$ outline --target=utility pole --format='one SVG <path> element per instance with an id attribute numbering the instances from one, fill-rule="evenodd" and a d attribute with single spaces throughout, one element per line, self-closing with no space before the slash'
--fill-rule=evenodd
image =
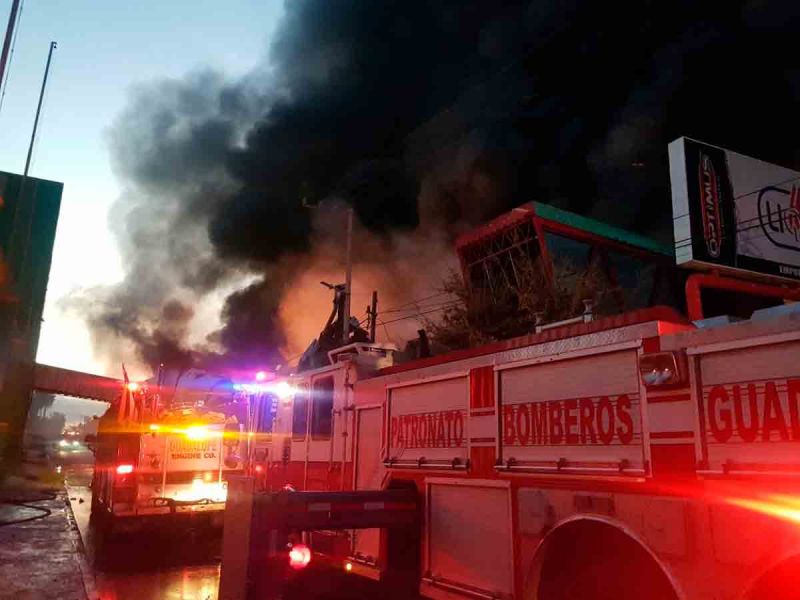
<path id="1" fill-rule="evenodd" d="M 342 344 L 347 345 L 349 341 L 350 331 L 351 297 L 352 271 L 352 246 L 353 220 L 354 210 L 352 206 L 348 206 L 346 214 L 346 255 L 345 259 L 346 265 L 343 310 L 341 311 L 342 331 Z M 309 203 L 305 194 L 301 196 L 302 206 L 308 208 L 316 208 L 318 204 Z M 331 287 L 328 283 L 320 282 L 324 285 Z M 338 291 L 336 298 L 339 298 Z"/>
<path id="2" fill-rule="evenodd" d="M 10 49 L 16 24 L 20 0 L 13 0 L 10 13 L 5 37 L 2 50 L 0 54 L 0 91 L 2 89 L 9 57 Z"/>
<path id="3" fill-rule="evenodd" d="M 345 289 L 344 308 L 343 331 L 343 344 L 347 345 L 349 341 L 350 319 L 351 291 L 352 275 L 352 241 L 353 219 L 353 208 L 348 206 L 347 213 L 347 227 L 346 250 L 346 270 Z"/>
<path id="4" fill-rule="evenodd" d="M 375 344 L 376 338 L 377 310 L 378 296 L 377 291 L 373 291 L 372 295 L 372 299 L 371 306 L 368 310 L 370 317 L 370 341 Z"/>

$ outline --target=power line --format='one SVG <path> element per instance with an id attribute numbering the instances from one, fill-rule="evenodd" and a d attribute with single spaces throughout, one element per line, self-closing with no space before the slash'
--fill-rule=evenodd
<path id="1" fill-rule="evenodd" d="M 393 337 L 389 332 L 388 328 L 385 323 L 384 323 L 380 321 L 379 322 L 383 327 L 386 336 L 389 341 L 393 344 L 395 343 Z"/>
<path id="2" fill-rule="evenodd" d="M 745 233 L 752 230 L 758 229 L 763 227 L 762 223 L 760 222 L 760 217 L 756 217 L 739 222 L 739 224 L 749 223 L 750 222 L 759 220 L 759 222 L 754 223 L 735 230 L 733 234 L 738 234 Z M 678 249 L 692 246 L 693 238 L 689 238 L 684 238 L 679 240 L 675 240 L 674 247 Z M 767 237 L 767 233 L 761 233 L 748 236 L 746 241 L 751 241 L 762 238 Z M 726 239 L 730 236 L 722 236 L 722 239 Z"/>
<path id="3" fill-rule="evenodd" d="M 427 311 L 401 317 L 387 321 L 379 321 L 380 324 L 384 326 L 390 324 L 405 320 L 414 319 L 429 314 L 435 313 L 450 307 L 454 307 L 460 303 L 460 300 L 452 302 L 449 306 L 443 306 Z"/>
<path id="4" fill-rule="evenodd" d="M 736 222 L 737 227 L 734 231 L 735 234 L 743 233 L 763 226 L 761 215 L 756 215 L 756 216 L 746 219 L 741 220 Z M 691 245 L 693 238 L 689 237 L 674 241 L 675 248 L 684 247 Z M 747 239 L 755 239 L 758 237 L 765 237 L 765 235 L 763 234 L 759 236 L 751 236 Z"/>
<path id="5" fill-rule="evenodd" d="M 797 176 L 784 181 L 779 182 L 770 184 L 767 186 L 763 186 L 758 189 L 754 190 L 750 192 L 744 193 L 734 197 L 733 200 L 739 199 L 749 195 L 755 194 L 761 191 L 766 187 L 771 187 L 783 185 L 796 181 L 800 180 L 800 176 Z"/>
<path id="6" fill-rule="evenodd" d="M 452 299 L 440 302 L 433 303 L 421 305 L 412 306 L 408 308 L 404 309 L 399 309 L 382 311 L 382 314 L 403 313 L 403 312 L 416 311 L 418 312 L 429 309 L 445 306 L 459 301 L 459 298 L 452 298 Z"/>
<path id="7" fill-rule="evenodd" d="M 418 304 L 437 297 L 450 294 L 450 292 L 441 291 L 419 299 L 413 299 L 407 302 L 391 308 L 380 311 L 383 313 L 397 312 L 406 307 L 414 304 Z"/>

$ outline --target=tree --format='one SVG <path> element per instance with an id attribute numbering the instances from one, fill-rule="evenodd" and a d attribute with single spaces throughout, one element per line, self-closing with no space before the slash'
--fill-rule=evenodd
<path id="1" fill-rule="evenodd" d="M 465 348 L 535 332 L 536 323 L 558 321 L 578 316 L 584 312 L 583 300 L 592 300 L 594 314 L 610 314 L 617 311 L 617 303 L 613 301 L 614 290 L 600 261 L 591 261 L 587 267 L 578 267 L 566 258 L 558 258 L 553 261 L 552 273 L 538 257 L 515 260 L 514 279 L 498 278 L 502 283 L 496 285 L 492 290 L 471 288 L 465 284 L 459 272 L 451 271 L 442 282 L 441 291 L 454 297 L 453 303 L 446 306 L 437 318 L 424 319 L 426 329 L 438 344 L 449 349 Z"/>
<path id="2" fill-rule="evenodd" d="M 56 397 L 54 394 L 39 392 L 34 392 L 29 409 L 29 419 L 32 416 L 41 418 L 45 417 L 47 413 L 54 403 Z"/>

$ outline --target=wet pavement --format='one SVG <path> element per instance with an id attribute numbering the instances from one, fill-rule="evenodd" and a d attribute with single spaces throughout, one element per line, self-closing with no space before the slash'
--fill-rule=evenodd
<path id="1" fill-rule="evenodd" d="M 90 518 L 92 465 L 67 459 L 62 466 L 69 498 L 83 542 L 87 559 L 93 570 L 95 597 L 104 600 L 217 600 L 220 569 L 221 531 L 208 529 L 194 530 L 186 528 L 139 532 L 115 536 L 113 540 L 104 539 L 102 531 Z"/>
<path id="2" fill-rule="evenodd" d="M 82 574 L 88 570 L 79 551 L 80 541 L 63 491 L 46 491 L 26 480 L 6 484 L 0 491 L 0 555 L 0 599 L 31 600 L 83 600 L 87 597 Z"/>
<path id="3" fill-rule="evenodd" d="M 68 496 L 91 571 L 87 585 L 90 589 L 90 600 L 217 600 L 220 576 L 222 530 L 205 528 L 193 530 L 186 527 L 150 529 L 137 533 L 115 535 L 112 540 L 104 539 L 102 528 L 90 519 L 91 501 L 92 455 L 83 456 L 72 453 L 61 458 Z M 340 572 L 310 568 L 292 582 L 280 596 L 286 600 L 364 600 L 378 598 L 390 599 L 385 590 L 379 590 L 373 581 Z"/>

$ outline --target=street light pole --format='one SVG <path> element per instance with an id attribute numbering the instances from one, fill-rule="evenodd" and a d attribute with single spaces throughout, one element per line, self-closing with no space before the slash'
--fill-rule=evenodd
<path id="1" fill-rule="evenodd" d="M 344 307 L 343 334 L 342 342 L 346 345 L 349 341 L 350 325 L 351 292 L 352 274 L 352 242 L 353 220 L 353 208 L 348 206 L 347 213 L 347 226 L 346 249 L 346 270 Z"/>
<path id="2" fill-rule="evenodd" d="M 29 147 L 23 175 L 23 185 L 25 177 L 27 178 L 32 157 L 40 116 L 52 59 L 53 52 L 57 47 L 57 42 L 53 41 L 50 44 L 47 60 L 40 93 Z"/>
<path id="3" fill-rule="evenodd" d="M 57 42 L 52 41 L 49 46 L 49 50 L 37 106 L 30 142 L 23 173 L 19 188 L 17 204 L 12 222 L 12 230 L 21 205 L 24 200 L 24 195 L 34 148 L 44 98 L 54 50 L 57 48 Z M 36 198 L 34 189 L 31 199 L 30 217 L 26 227 L 21 249 L 22 255 L 20 262 L 20 271 L 17 275 L 17 285 L 20 286 L 21 272 L 25 267 L 33 222 L 35 215 L 35 202 Z M 24 335 L 29 334 L 31 322 L 32 308 L 29 307 L 24 326 Z M 20 322 L 20 312 L 16 312 L 15 317 L 18 329 L 24 325 Z"/>

